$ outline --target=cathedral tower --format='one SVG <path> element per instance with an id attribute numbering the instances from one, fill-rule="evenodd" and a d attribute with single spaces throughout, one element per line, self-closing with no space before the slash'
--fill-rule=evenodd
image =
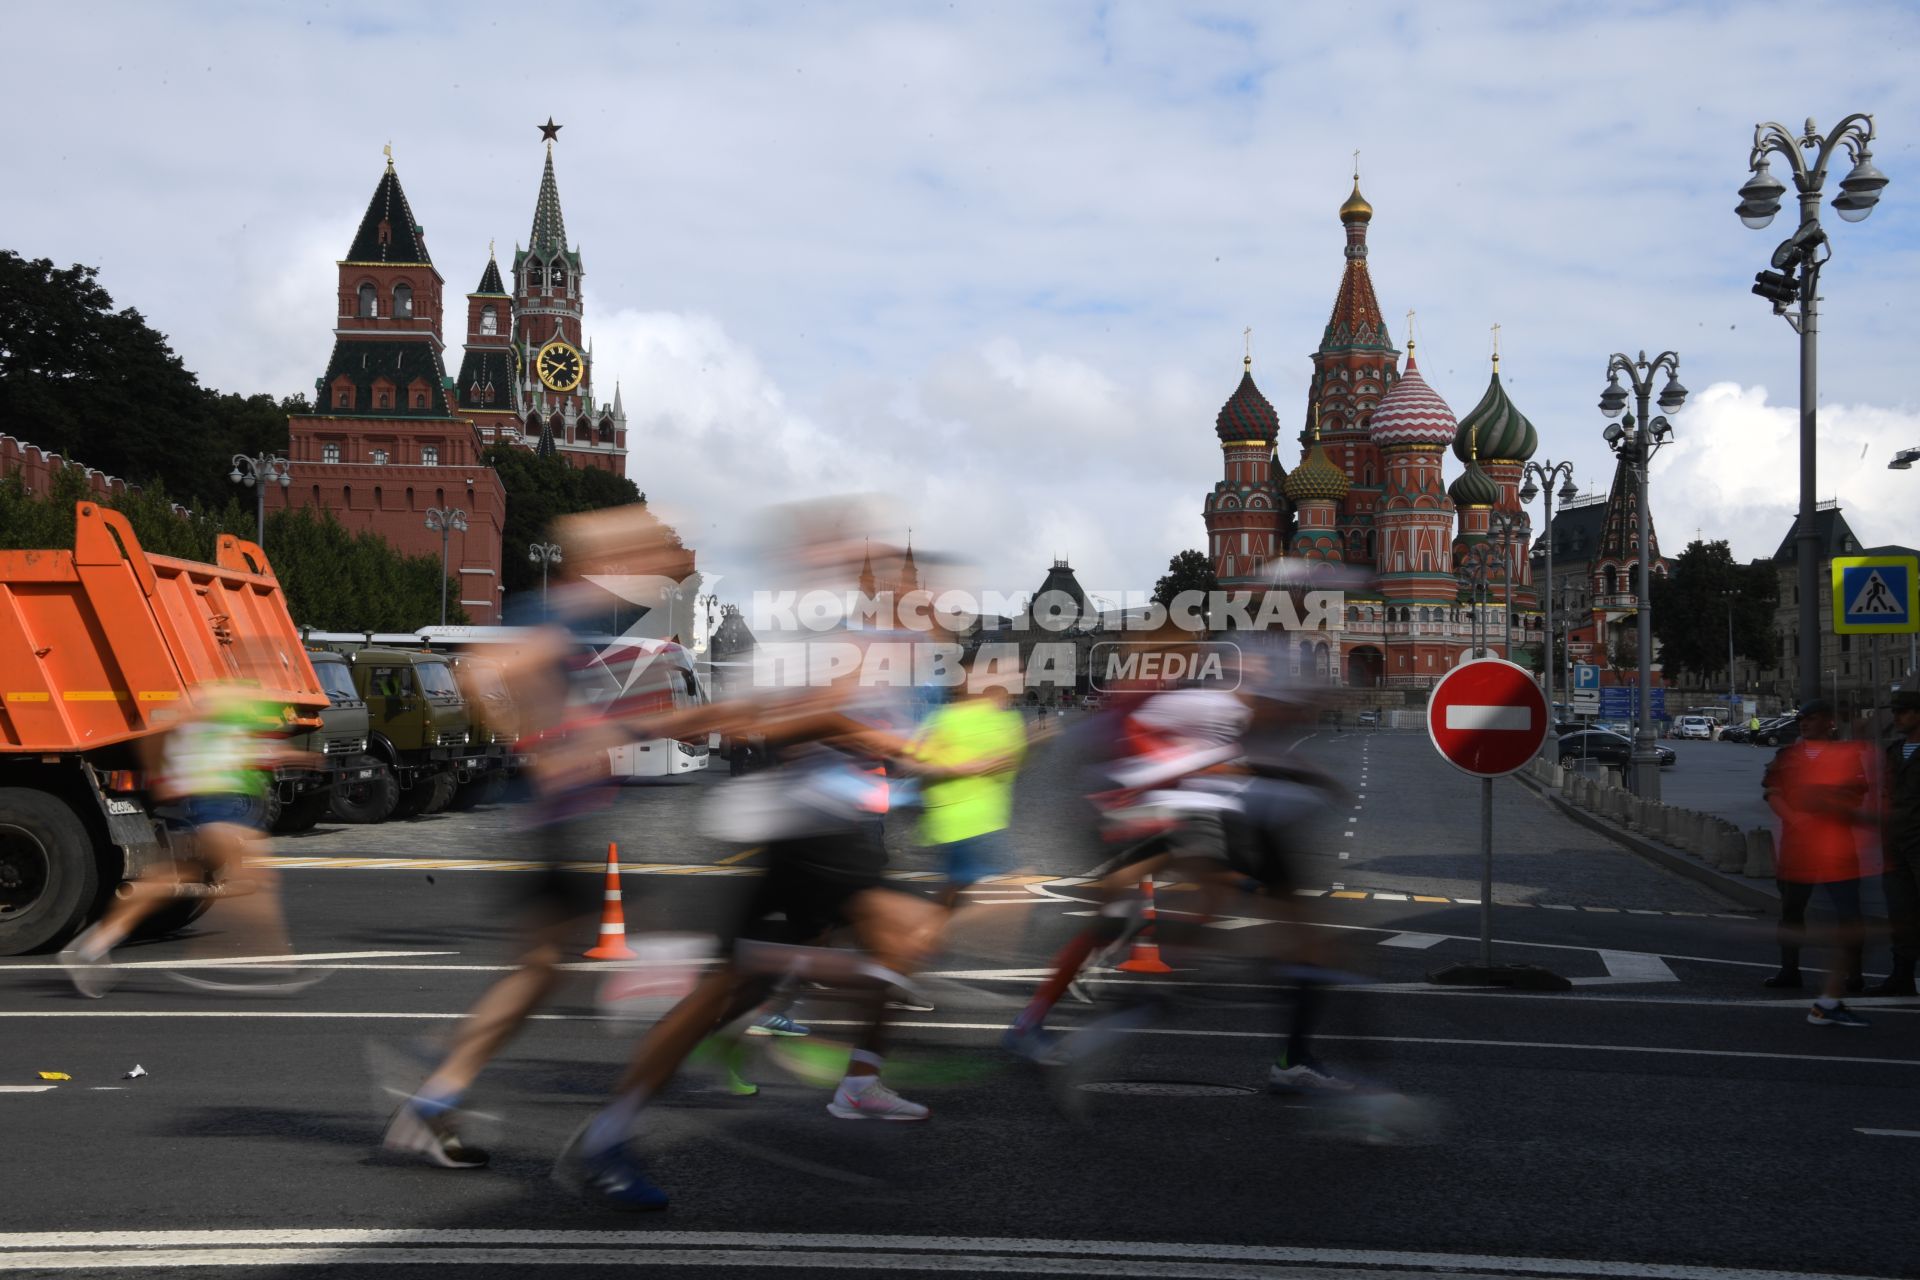
<path id="1" fill-rule="evenodd" d="M 1458 592 L 1453 563 L 1453 505 L 1446 492 L 1442 474 L 1442 460 L 1459 427 L 1450 409 L 1420 374 L 1410 338 L 1405 370 L 1371 413 L 1371 438 L 1386 467 L 1384 494 L 1375 522 L 1379 542 L 1375 559 L 1380 594 L 1387 608 L 1385 679 L 1390 683 L 1428 683 L 1446 671 L 1453 650 L 1437 623 L 1454 607 Z"/>
<path id="2" fill-rule="evenodd" d="M 1224 455 L 1224 475 L 1205 500 L 1204 515 L 1209 535 L 1209 558 L 1222 588 L 1249 587 L 1260 581 L 1260 571 L 1269 560 L 1285 554 L 1290 523 L 1278 482 L 1285 478 L 1273 455 L 1279 423 L 1274 408 L 1250 377 L 1251 355 L 1244 362 L 1242 380 L 1216 417 L 1216 430 Z"/>

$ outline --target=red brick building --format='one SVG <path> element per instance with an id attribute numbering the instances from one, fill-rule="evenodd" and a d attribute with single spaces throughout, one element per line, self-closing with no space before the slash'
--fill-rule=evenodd
<path id="1" fill-rule="evenodd" d="M 617 387 L 611 402 L 595 400 L 592 349 L 583 339 L 582 268 L 578 249 L 567 244 L 553 164 L 551 123 L 528 249 L 515 252 L 510 292 L 491 253 L 478 285 L 467 297 L 464 351 L 458 377 L 447 376 L 442 335 L 444 287 L 390 158 L 345 259 L 339 262 L 333 353 L 317 385 L 313 413 L 289 418 L 292 487 L 268 489 L 268 505 L 314 505 L 331 511 L 348 529 L 374 531 L 404 553 L 441 555 L 441 534 L 425 525 L 429 507 L 465 511 L 468 529 L 451 533 L 446 552 L 460 603 L 475 624 L 500 620 L 505 492 L 497 474 L 480 460 L 483 449 L 500 441 L 559 456 L 572 465 L 625 474 L 626 422 Z"/>

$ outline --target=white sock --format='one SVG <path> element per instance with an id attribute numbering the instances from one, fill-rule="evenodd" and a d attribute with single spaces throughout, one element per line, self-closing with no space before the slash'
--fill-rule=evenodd
<path id="1" fill-rule="evenodd" d="M 1823 996 L 1816 998 L 1815 1005 L 1824 1010 L 1831 1010 L 1837 1008 L 1840 1002 L 1837 998 Z"/>
<path id="2" fill-rule="evenodd" d="M 856 1064 L 874 1067 L 874 1074 L 866 1075 L 849 1074 L 843 1078 L 839 1089 L 848 1096 L 859 1096 L 878 1081 L 883 1061 L 881 1056 L 871 1051 L 856 1049 L 850 1055 L 850 1065 Z"/>

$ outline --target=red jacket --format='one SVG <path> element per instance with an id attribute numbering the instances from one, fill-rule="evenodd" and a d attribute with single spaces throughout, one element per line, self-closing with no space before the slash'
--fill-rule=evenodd
<path id="1" fill-rule="evenodd" d="M 1810 741 L 1804 739 L 1780 751 L 1768 768 L 1764 787 L 1782 821 L 1777 874 L 1780 880 L 1801 883 L 1825 883 L 1859 878 L 1876 870 L 1870 831 L 1873 762 L 1867 744 L 1848 741 Z"/>

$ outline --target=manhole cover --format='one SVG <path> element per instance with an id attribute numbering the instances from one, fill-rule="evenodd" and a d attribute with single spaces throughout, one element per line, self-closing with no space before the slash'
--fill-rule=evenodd
<path id="1" fill-rule="evenodd" d="M 1078 1086 L 1083 1092 L 1135 1096 L 1194 1097 L 1226 1097 L 1253 1094 L 1255 1090 L 1243 1087 L 1216 1084 L 1172 1081 L 1105 1081 L 1084 1083 Z"/>

